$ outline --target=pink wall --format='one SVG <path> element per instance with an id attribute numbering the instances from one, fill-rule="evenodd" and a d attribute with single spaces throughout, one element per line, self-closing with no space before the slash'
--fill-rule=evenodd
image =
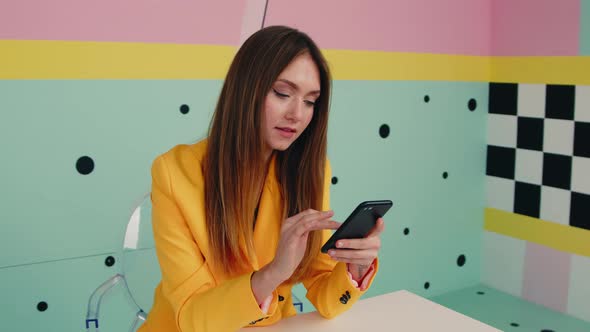
<path id="1" fill-rule="evenodd" d="M 187 43 L 238 45 L 244 10 L 244 1 L 222 0 L 211 1 L 199 0 L 168 0 L 164 1 L 148 0 L 110 0 L 90 1 L 68 0 L 14 0 L 0 3 L 0 39 L 106 41 L 137 42 Z"/>
<path id="2" fill-rule="evenodd" d="M 379 0 L 351 1 L 329 0 L 299 0 L 295 6 L 291 1 L 270 0 L 266 19 L 267 25 L 278 24 L 293 25 L 310 34 L 322 48 L 372 50 L 433 53 L 484 55 L 489 53 L 490 19 L 490 1 L 456 0 L 438 1 L 426 0 L 399 0 L 395 1 Z"/>
<path id="3" fill-rule="evenodd" d="M 269 0 L 265 25 L 282 24 L 291 25 L 309 33 L 324 48 L 477 55 L 579 55 L 580 0 L 448 0 L 444 1 L 424 0 L 375 0 L 353 1 L 331 0 L 303 0 L 293 1 Z M 238 45 L 259 26 L 264 10 L 265 0 L 234 1 L 230 0 L 166 0 L 109 0 L 95 1 L 61 0 L 48 1 L 36 0 L 20 0 L 0 2 L 0 39 L 146 42 Z"/>
<path id="4" fill-rule="evenodd" d="M 0 39 L 24 39 L 141 42 L 186 43 L 239 45 L 257 22 L 250 22 L 252 17 L 260 18 L 264 9 L 260 0 L 254 2 L 223 0 L 212 1 L 198 0 L 170 0 L 166 1 L 114 0 L 92 1 L 64 0 L 45 1 L 35 0 L 20 0 L 0 5 Z M 354 49 L 413 52 L 486 55 L 489 51 L 489 1 L 455 0 L 442 1 L 422 0 L 376 0 L 354 1 L 324 0 L 320 1 L 308 0 L 292 1 L 269 0 L 265 25 L 280 24 L 293 25 L 311 34 L 323 48 Z"/>

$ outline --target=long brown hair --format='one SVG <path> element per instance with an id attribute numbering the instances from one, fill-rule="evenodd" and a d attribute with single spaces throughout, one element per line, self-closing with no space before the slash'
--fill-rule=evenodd
<path id="1" fill-rule="evenodd" d="M 321 93 L 315 104 L 312 120 L 295 142 L 286 151 L 276 151 L 276 172 L 282 198 L 282 218 L 284 219 L 309 208 L 317 210 L 322 210 L 327 142 L 327 129 L 331 84 L 331 78 L 327 64 L 318 47 L 308 35 L 295 29 L 283 26 L 270 26 L 262 29 L 250 36 L 239 49 L 231 64 L 222 88 L 209 129 L 207 150 L 204 163 L 206 223 L 213 260 L 211 266 L 232 276 L 242 272 L 248 267 L 246 262 L 255 255 L 253 243 L 254 211 L 262 190 L 267 169 L 263 154 L 264 140 L 261 129 L 262 110 L 265 98 L 283 69 L 298 55 L 308 53 L 314 61 L 319 71 Z M 312 260 L 319 252 L 321 245 L 321 232 L 317 231 L 309 235 L 306 253 L 301 263 L 289 280 L 296 283 L 309 274 Z M 240 243 L 244 243 L 246 250 L 240 250 Z"/>

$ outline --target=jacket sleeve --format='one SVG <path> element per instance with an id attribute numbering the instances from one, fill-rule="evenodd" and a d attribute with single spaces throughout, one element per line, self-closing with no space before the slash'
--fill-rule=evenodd
<path id="1" fill-rule="evenodd" d="M 171 185 L 170 176 L 165 159 L 166 155 L 161 155 L 152 164 L 152 220 L 156 252 L 160 266 L 162 277 L 161 292 L 173 309 L 177 330 L 184 332 L 216 332 L 235 331 L 248 324 L 272 316 L 276 310 L 278 296 L 275 291 L 271 304 L 266 314 L 261 310 L 252 292 L 250 280 L 252 273 L 248 273 L 226 281 L 218 285 L 205 261 L 198 244 L 194 239 L 187 223 L 174 199 L 174 189 Z"/>
<path id="2" fill-rule="evenodd" d="M 317 310 L 320 315 L 326 318 L 332 318 L 349 309 L 366 291 L 372 283 L 378 269 L 378 258 L 374 262 L 374 273 L 371 275 L 367 275 L 366 287 L 363 291 L 353 285 L 348 275 L 348 268 L 346 263 L 334 261 L 329 255 L 319 252 L 312 265 L 313 274 L 302 281 L 307 291 L 307 297 Z M 330 210 L 330 197 L 331 169 L 329 161 L 326 164 L 324 189 L 323 210 Z M 332 232 L 329 230 L 322 230 L 324 244 L 331 236 Z"/>

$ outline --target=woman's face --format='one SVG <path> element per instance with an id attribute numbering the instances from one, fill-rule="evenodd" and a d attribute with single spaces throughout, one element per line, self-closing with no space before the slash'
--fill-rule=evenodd
<path id="1" fill-rule="evenodd" d="M 262 127 L 265 144 L 265 150 L 268 156 L 274 150 L 286 150 L 301 134 L 306 128 L 312 119 L 315 103 L 320 94 L 320 80 L 318 68 L 312 58 L 307 52 L 298 56 L 281 72 L 265 99 L 262 114 Z"/>

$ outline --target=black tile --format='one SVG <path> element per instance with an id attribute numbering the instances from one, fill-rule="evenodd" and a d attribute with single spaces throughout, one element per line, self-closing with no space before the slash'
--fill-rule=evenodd
<path id="1" fill-rule="evenodd" d="M 545 114 L 546 118 L 570 120 L 574 119 L 575 90 L 575 86 L 571 85 L 547 85 L 546 92 L 546 105 Z"/>
<path id="2" fill-rule="evenodd" d="M 575 122 L 574 133 L 574 156 L 578 156 L 590 158 L 590 123 L 584 122 Z"/>
<path id="3" fill-rule="evenodd" d="M 540 212 L 540 206 L 541 186 L 537 185 L 520 182 L 516 182 L 515 185 L 514 210 L 515 213 L 521 214 L 537 218 L 539 218 Z"/>
<path id="4" fill-rule="evenodd" d="M 590 195 L 580 193 L 572 192 L 571 200 L 570 213 L 570 225 L 573 226 L 590 230 Z"/>
<path id="5" fill-rule="evenodd" d="M 518 85 L 511 83 L 490 83 L 489 90 L 489 113 L 512 115 L 517 115 L 517 101 Z"/>
<path id="6" fill-rule="evenodd" d="M 543 147 L 544 121 L 543 119 L 524 117 L 518 117 L 517 130 L 517 146 L 518 148 L 534 150 L 538 151 L 542 151 Z"/>
<path id="7" fill-rule="evenodd" d="M 488 145 L 487 152 L 487 165 L 486 174 L 488 175 L 500 177 L 510 179 L 514 179 L 515 169 L 515 154 L 516 150 L 514 148 L 510 148 Z"/>
<path id="8" fill-rule="evenodd" d="M 546 153 L 543 153 L 543 169 L 542 184 L 548 186 L 569 190 L 571 185 L 572 157 L 570 156 Z"/>

